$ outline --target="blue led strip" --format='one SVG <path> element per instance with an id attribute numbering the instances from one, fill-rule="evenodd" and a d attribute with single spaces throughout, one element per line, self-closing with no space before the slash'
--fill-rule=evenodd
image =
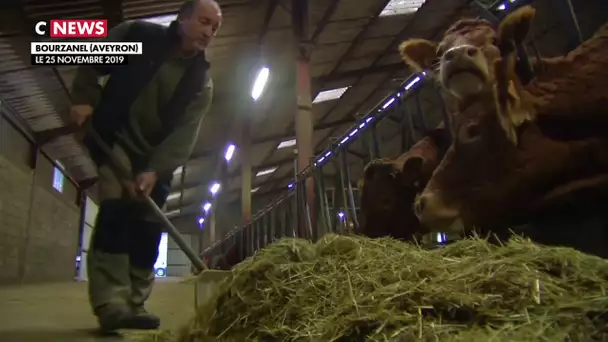
<path id="1" fill-rule="evenodd" d="M 421 81 L 426 80 L 427 72 L 411 75 L 396 91 L 383 99 L 375 108 L 371 110 L 369 114 L 364 117 L 356 124 L 347 131 L 347 133 L 340 137 L 335 144 L 320 154 L 320 156 L 315 160 L 314 167 L 317 168 L 323 166 L 332 154 L 336 153 L 341 148 L 348 146 L 358 135 L 366 130 L 372 123 L 380 120 L 392 107 L 395 103 L 399 103 L 399 99 L 403 100 L 408 98 L 423 82 Z"/>

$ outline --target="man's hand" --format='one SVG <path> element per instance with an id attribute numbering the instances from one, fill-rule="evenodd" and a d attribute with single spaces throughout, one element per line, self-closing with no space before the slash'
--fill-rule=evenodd
<path id="1" fill-rule="evenodd" d="M 148 172 L 143 172 L 137 175 L 135 179 L 135 183 L 137 187 L 136 189 L 140 195 L 144 196 L 149 196 L 157 181 L 157 176 L 156 172 L 152 171 L 146 171 Z"/>
<path id="2" fill-rule="evenodd" d="M 92 106 L 88 105 L 75 105 L 70 108 L 70 116 L 73 122 L 77 124 L 78 126 L 82 126 L 87 119 L 93 114 L 94 109 Z"/>
<path id="3" fill-rule="evenodd" d="M 138 192 L 136 189 L 137 187 L 135 182 L 130 180 L 121 180 L 122 184 L 127 193 L 130 198 L 135 199 L 139 197 Z"/>

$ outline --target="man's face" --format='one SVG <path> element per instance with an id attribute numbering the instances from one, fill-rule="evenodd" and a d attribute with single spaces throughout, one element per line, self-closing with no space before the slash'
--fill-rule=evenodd
<path id="1" fill-rule="evenodd" d="M 208 46 L 215 35 L 222 21 L 222 16 L 220 8 L 215 2 L 208 0 L 198 0 L 195 5 L 193 11 L 190 16 L 186 16 L 180 19 L 179 23 L 182 30 L 184 41 L 186 43 L 186 47 L 197 50 L 202 51 Z"/>

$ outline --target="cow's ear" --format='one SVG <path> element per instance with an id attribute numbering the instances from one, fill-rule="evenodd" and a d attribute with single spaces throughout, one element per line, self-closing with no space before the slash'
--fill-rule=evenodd
<path id="1" fill-rule="evenodd" d="M 525 93 L 515 74 L 515 68 L 516 58 L 514 53 L 495 61 L 494 65 L 496 81 L 495 90 L 496 111 L 498 122 L 505 133 L 507 138 L 514 146 L 518 146 L 517 128 L 522 125 L 525 121 L 532 121 L 533 115 L 532 108 L 526 105 L 527 101 L 524 100 L 527 95 Z"/>
<path id="2" fill-rule="evenodd" d="M 422 39 L 410 39 L 403 42 L 399 45 L 399 52 L 402 58 L 408 66 L 416 72 L 421 72 L 431 67 L 437 58 L 437 43 Z"/>
<path id="3" fill-rule="evenodd" d="M 371 180 L 378 174 L 389 174 L 393 173 L 393 167 L 391 161 L 384 159 L 376 159 L 378 160 L 373 160 L 364 168 L 364 172 L 363 181 L 367 181 Z"/>
<path id="4" fill-rule="evenodd" d="M 408 186 L 416 185 L 416 183 L 420 181 L 422 176 L 422 171 L 424 163 L 424 159 L 419 156 L 412 156 L 405 161 L 399 176 L 401 183 Z"/>
<path id="5" fill-rule="evenodd" d="M 535 9 L 528 5 L 521 7 L 506 16 L 501 22 L 498 29 L 498 39 L 499 47 L 503 56 L 510 54 L 515 45 L 522 43 L 530 31 L 531 30 L 532 22 L 535 16 Z"/>

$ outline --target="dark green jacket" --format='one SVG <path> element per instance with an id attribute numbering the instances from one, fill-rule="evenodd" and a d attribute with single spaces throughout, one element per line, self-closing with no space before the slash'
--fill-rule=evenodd
<path id="1" fill-rule="evenodd" d="M 153 137 L 158 135 L 165 128 L 160 117 L 161 111 L 169 101 L 190 60 L 172 54 L 158 69 L 150 81 L 141 90 L 138 96 L 132 104 L 124 124 L 129 126 L 119 128 L 116 135 L 118 143 L 146 160 L 146 167 L 155 171 L 160 174 L 170 173 L 189 159 L 197 139 L 203 118 L 209 110 L 211 103 L 213 88 L 211 79 L 207 78 L 199 93 L 191 101 L 179 118 L 170 132 L 165 132 L 166 138 L 158 144 L 151 143 Z M 94 67 L 83 66 L 79 68 L 73 82 L 71 91 L 73 104 L 89 104 L 95 107 L 100 100 L 103 90 L 101 75 Z M 126 22 L 117 26 L 110 31 L 107 39 L 111 41 L 123 41 L 133 22 Z"/>

